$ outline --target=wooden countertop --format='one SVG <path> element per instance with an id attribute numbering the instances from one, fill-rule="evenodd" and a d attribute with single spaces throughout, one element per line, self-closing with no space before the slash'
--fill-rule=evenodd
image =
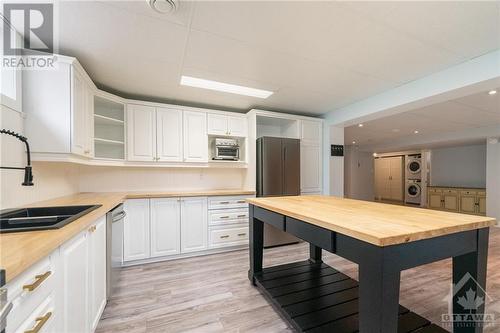
<path id="1" fill-rule="evenodd" d="M 211 196 L 254 195 L 255 191 L 239 190 L 213 190 L 209 191 L 145 192 L 88 193 L 82 193 L 40 202 L 28 205 L 29 207 L 79 205 L 92 205 L 99 204 L 103 206 L 74 221 L 60 229 L 0 234 L 0 268 L 6 269 L 6 281 L 8 282 L 23 272 L 32 265 L 47 256 L 65 242 L 87 228 L 98 219 L 126 199 L 147 198 L 178 197 Z"/>
<path id="2" fill-rule="evenodd" d="M 293 196 L 287 197 L 251 198 L 246 200 L 251 204 L 331 230 L 379 246 L 393 245 L 441 236 L 458 232 L 472 230 L 496 225 L 495 218 L 445 212 L 426 209 L 363 201 L 326 196 Z"/>

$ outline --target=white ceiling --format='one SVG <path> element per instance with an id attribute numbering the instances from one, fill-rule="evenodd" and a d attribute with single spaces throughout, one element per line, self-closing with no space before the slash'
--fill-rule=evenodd
<path id="1" fill-rule="evenodd" d="M 363 128 L 356 125 L 345 128 L 345 144 L 352 145 L 354 140 L 358 146 L 381 147 L 389 143 L 398 141 L 407 142 L 412 136 L 417 141 L 422 141 L 422 137 L 434 137 L 448 133 L 495 126 L 500 125 L 500 88 L 497 88 L 498 93 L 490 96 L 487 91 L 413 110 L 363 123 Z M 472 141 L 479 139 L 480 135 L 476 138 L 472 138 Z M 418 130 L 418 134 L 413 133 Z"/>
<path id="2" fill-rule="evenodd" d="M 79 1 L 59 2 L 59 41 L 60 53 L 77 57 L 98 85 L 131 97 L 149 97 L 173 102 L 216 106 L 244 111 L 254 107 L 310 114 L 321 114 L 491 51 L 500 48 L 500 2 L 308 2 L 286 1 L 271 2 L 253 1 L 192 2 L 181 0 L 179 11 L 172 15 L 160 15 L 150 9 L 145 0 L 132 1 Z M 274 95 L 265 100 L 180 86 L 179 81 L 182 74 L 274 91 Z"/>

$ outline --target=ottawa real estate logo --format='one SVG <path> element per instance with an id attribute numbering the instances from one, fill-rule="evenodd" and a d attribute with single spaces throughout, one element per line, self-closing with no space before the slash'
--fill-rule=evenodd
<path id="1" fill-rule="evenodd" d="M 450 292 L 445 299 L 448 301 L 448 313 L 440 315 L 443 325 L 450 328 L 455 327 L 468 327 L 472 328 L 479 327 L 490 327 L 495 326 L 495 314 L 484 312 L 486 301 L 492 299 L 476 280 L 467 272 L 462 279 L 457 283 L 452 285 Z M 455 310 L 453 307 L 453 303 L 456 303 Z"/>

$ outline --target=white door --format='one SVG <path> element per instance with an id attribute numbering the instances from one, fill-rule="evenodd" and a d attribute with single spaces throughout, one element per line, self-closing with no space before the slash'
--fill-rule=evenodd
<path id="1" fill-rule="evenodd" d="M 322 137 L 322 123 L 317 121 L 301 120 L 301 143 L 317 145 L 321 145 Z"/>
<path id="2" fill-rule="evenodd" d="M 189 162 L 208 162 L 208 147 L 207 124 L 207 115 L 203 112 L 184 111 L 183 119 L 184 153 L 184 161 Z"/>
<path id="3" fill-rule="evenodd" d="M 391 168 L 390 158 L 379 158 L 375 160 L 375 176 L 376 192 L 376 196 L 379 200 L 384 199 L 391 200 L 391 177 L 390 173 L 391 171 L 390 166 Z"/>
<path id="4" fill-rule="evenodd" d="M 124 209 L 127 215 L 124 220 L 124 261 L 129 261 L 150 258 L 150 218 L 149 199 L 133 199 L 125 201 L 124 205 Z"/>
<path id="5" fill-rule="evenodd" d="M 156 113 L 154 107 L 130 104 L 127 107 L 127 150 L 128 154 L 127 159 L 133 161 L 156 161 Z"/>
<path id="6" fill-rule="evenodd" d="M 246 137 L 247 135 L 248 130 L 247 125 L 247 121 L 246 117 L 242 117 L 228 116 L 228 131 L 229 135 L 233 136 L 242 137 Z"/>
<path id="7" fill-rule="evenodd" d="M 88 118 L 88 109 L 87 111 L 88 98 L 86 84 L 82 75 L 77 70 L 73 68 L 71 72 L 72 74 L 72 93 L 71 122 L 71 153 L 79 155 L 85 156 L 89 153 L 86 153 L 88 142 Z"/>
<path id="8" fill-rule="evenodd" d="M 403 197 L 404 192 L 403 161 L 403 156 L 393 157 L 389 158 L 390 162 L 390 200 L 403 201 L 404 195 Z"/>
<path id="9" fill-rule="evenodd" d="M 86 230 L 63 245 L 60 250 L 62 267 L 62 282 L 60 286 L 63 297 L 62 312 L 59 317 L 62 321 L 62 332 L 79 332 L 86 333 L 90 330 L 88 317 L 88 296 L 89 292 L 88 279 L 88 234 Z"/>
<path id="10" fill-rule="evenodd" d="M 183 160 L 183 130 L 182 121 L 183 114 L 181 110 L 162 108 L 157 108 L 156 115 L 157 137 L 157 157 L 159 161 L 168 161 L 179 162 Z"/>
<path id="11" fill-rule="evenodd" d="M 91 331 L 95 330 L 106 303 L 106 236 L 106 221 L 104 216 L 90 228 L 89 235 L 89 260 L 90 282 L 89 306 Z"/>
<path id="12" fill-rule="evenodd" d="M 318 145 L 314 145 L 302 144 L 301 147 L 300 157 L 301 161 L 301 192 L 309 193 L 312 192 L 321 192 L 322 176 L 321 169 L 322 171 L 321 158 L 321 147 Z"/>
<path id="13" fill-rule="evenodd" d="M 228 135 L 228 117 L 224 115 L 209 113 L 208 116 L 208 134 L 213 135 Z"/>
<path id="14" fill-rule="evenodd" d="M 192 198 L 181 198 L 181 253 L 185 253 L 204 250 L 207 248 L 208 240 L 207 204 L 207 197 L 194 197 Z"/>
<path id="15" fill-rule="evenodd" d="M 159 198 L 157 199 L 150 199 L 151 219 L 151 257 L 157 257 L 171 255 L 180 253 L 180 225 L 181 221 L 180 212 L 180 198 Z"/>

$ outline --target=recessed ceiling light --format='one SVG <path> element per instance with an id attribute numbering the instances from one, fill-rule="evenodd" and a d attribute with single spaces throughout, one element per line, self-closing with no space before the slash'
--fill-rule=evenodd
<path id="1" fill-rule="evenodd" d="M 266 99 L 274 92 L 253 88 L 220 82 L 187 76 L 181 76 L 180 84 L 182 85 L 212 90 L 230 93 L 243 95 Z"/>
<path id="2" fill-rule="evenodd" d="M 414 134 L 418 134 L 419 132 L 420 131 L 416 130 L 415 129 Z"/>
<path id="3" fill-rule="evenodd" d="M 375 151 L 373 154 L 373 157 L 377 157 L 377 153 Z"/>
<path id="4" fill-rule="evenodd" d="M 356 141 L 352 141 L 352 144 L 356 144 Z"/>
<path id="5" fill-rule="evenodd" d="M 492 90 L 487 93 L 490 95 L 494 95 L 498 92 L 496 90 Z"/>
<path id="6" fill-rule="evenodd" d="M 361 127 L 365 126 L 361 123 L 357 125 L 359 126 L 357 127 Z"/>

